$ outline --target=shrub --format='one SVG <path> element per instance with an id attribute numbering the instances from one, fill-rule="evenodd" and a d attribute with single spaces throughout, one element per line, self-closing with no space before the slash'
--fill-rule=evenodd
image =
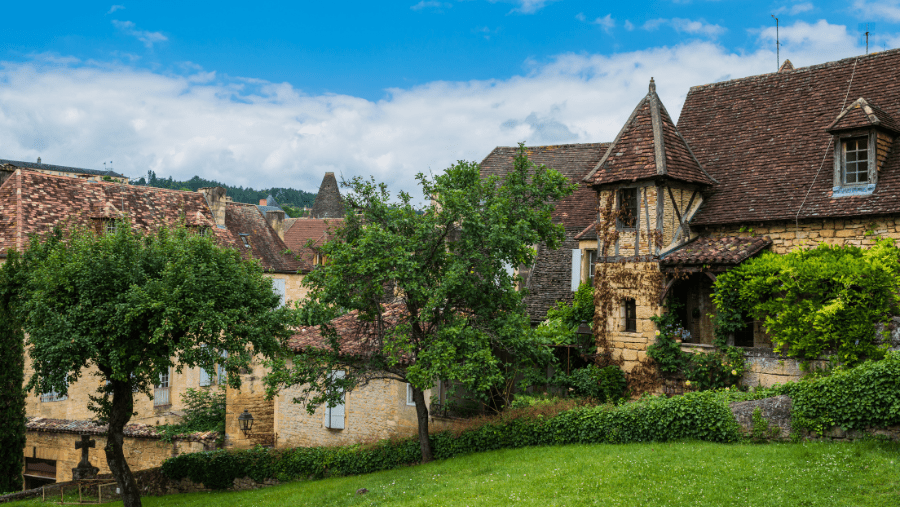
<path id="1" fill-rule="evenodd" d="M 225 434 L 226 398 L 225 391 L 199 390 L 188 388 L 182 396 L 182 400 L 185 405 L 184 414 L 180 423 L 169 425 L 161 425 L 157 428 L 163 441 L 170 442 L 175 436 L 199 432 L 218 431 L 221 437 Z"/>
<path id="2" fill-rule="evenodd" d="M 608 402 L 615 402 L 624 396 L 627 382 L 624 373 L 618 366 L 612 365 L 601 369 L 595 365 L 588 365 L 587 367 L 573 370 L 566 380 L 566 385 L 572 389 L 572 394 L 579 397 L 587 397 L 603 403 Z"/>

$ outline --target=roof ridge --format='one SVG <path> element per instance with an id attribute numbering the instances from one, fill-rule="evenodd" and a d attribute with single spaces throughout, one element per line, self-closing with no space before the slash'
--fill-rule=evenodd
<path id="1" fill-rule="evenodd" d="M 33 168 L 22 167 L 16 169 L 33 176 L 34 175 L 46 178 L 56 179 L 68 182 L 79 182 L 83 184 L 90 184 L 111 185 L 119 187 L 125 187 L 137 190 L 139 189 L 154 192 L 169 192 L 187 195 L 191 195 L 195 194 L 202 195 L 195 191 L 187 191 L 175 189 L 171 189 L 160 187 L 154 187 L 143 185 L 133 185 L 128 183 L 113 181 L 98 181 L 59 175 L 49 174 Z"/>
<path id="2" fill-rule="evenodd" d="M 582 181 L 589 182 L 600 168 L 603 166 L 608 159 L 613 149 L 621 139 L 624 134 L 644 104 L 648 99 L 649 93 L 644 96 L 634 109 L 631 114 L 622 127 L 615 138 L 610 144 L 605 154 L 590 172 L 582 178 Z"/>
<path id="3" fill-rule="evenodd" d="M 852 64 L 857 58 L 861 62 L 866 60 L 888 56 L 896 54 L 900 54 L 900 48 L 874 52 L 865 55 L 851 56 L 844 59 L 817 64 L 805 67 L 797 67 L 789 72 L 783 72 L 779 73 L 778 71 L 752 75 L 723 81 L 691 86 L 689 91 L 699 90 L 721 86 L 727 86 L 731 84 L 747 80 L 756 79 L 761 77 L 784 78 L 792 78 L 793 75 L 799 72 L 808 72 L 825 68 L 836 67 L 847 64 Z"/>

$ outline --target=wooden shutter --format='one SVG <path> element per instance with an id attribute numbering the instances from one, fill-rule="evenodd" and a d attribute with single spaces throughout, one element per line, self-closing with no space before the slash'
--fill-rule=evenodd
<path id="1" fill-rule="evenodd" d="M 341 403 L 333 407 L 328 407 L 327 412 L 327 427 L 334 429 L 345 429 L 345 394 L 341 393 Z M 345 375 L 343 371 L 336 371 L 332 374 L 334 379 L 339 379 L 344 378 Z"/>
<path id="2" fill-rule="evenodd" d="M 571 277 L 571 288 L 572 292 L 577 291 L 581 281 L 581 249 L 573 249 L 572 252 Z"/>
<path id="3" fill-rule="evenodd" d="M 285 279 L 273 279 L 273 290 L 275 294 L 279 295 L 280 299 L 279 307 L 284 306 L 286 299 L 286 294 Z"/>

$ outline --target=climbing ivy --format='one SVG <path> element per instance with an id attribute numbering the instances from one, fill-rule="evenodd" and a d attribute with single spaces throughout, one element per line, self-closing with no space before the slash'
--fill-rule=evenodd
<path id="1" fill-rule="evenodd" d="M 21 282 L 21 265 L 20 258 L 14 251 L 10 251 L 6 263 L 0 266 L 0 363 L 3 367 L 0 371 L 0 492 L 18 491 L 22 489 L 23 452 L 26 441 L 25 430 L 24 351 L 24 336 L 21 325 L 10 308 L 17 287 Z"/>
<path id="2" fill-rule="evenodd" d="M 881 239 L 870 250 L 852 246 L 834 246 L 823 244 L 811 249 L 799 249 L 784 255 L 765 253 L 719 276 L 715 284 L 713 298 L 718 310 L 719 338 L 736 329 L 744 312 L 762 321 L 771 338 L 776 351 L 804 360 L 812 360 L 827 354 L 835 354 L 842 363 L 852 366 L 869 358 L 876 359 L 884 356 L 885 347 L 876 340 L 876 323 L 888 323 L 891 315 L 898 314 L 900 282 L 900 251 L 890 239 Z"/>

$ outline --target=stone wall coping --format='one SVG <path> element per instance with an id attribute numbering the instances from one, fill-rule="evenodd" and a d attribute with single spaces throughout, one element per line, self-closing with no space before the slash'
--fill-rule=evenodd
<path id="1" fill-rule="evenodd" d="M 38 417 L 26 417 L 26 431 L 33 432 L 43 432 L 100 435 L 107 435 L 108 425 L 94 420 L 69 420 Z M 129 424 L 124 429 L 124 437 L 139 438 L 160 439 L 161 435 L 157 430 L 155 426 L 139 424 Z M 206 442 L 217 439 L 219 435 L 215 430 L 210 432 L 199 432 L 173 437 L 174 440 Z"/>

